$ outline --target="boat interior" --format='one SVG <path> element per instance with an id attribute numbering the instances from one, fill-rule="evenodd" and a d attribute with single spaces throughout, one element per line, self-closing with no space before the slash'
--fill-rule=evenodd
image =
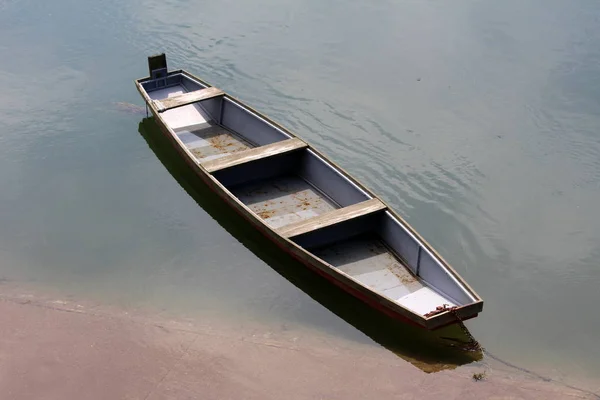
<path id="1" fill-rule="evenodd" d="M 476 302 L 475 297 L 415 235 L 378 200 L 302 141 L 259 115 L 239 102 L 182 71 L 175 71 L 160 79 L 148 79 L 138 81 L 158 110 L 164 121 L 174 132 L 178 141 L 199 164 L 271 228 L 327 263 L 333 268 L 392 301 L 422 316 L 443 305 L 460 306 Z"/>

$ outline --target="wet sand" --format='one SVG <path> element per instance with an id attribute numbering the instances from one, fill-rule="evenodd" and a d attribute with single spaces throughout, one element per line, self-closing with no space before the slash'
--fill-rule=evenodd
<path id="1" fill-rule="evenodd" d="M 3 284 L 0 296 L 0 390 L 2 399 L 228 399 L 424 399 L 593 399 L 598 397 L 551 382 L 546 382 L 499 369 L 487 370 L 485 381 L 475 381 L 472 374 L 484 371 L 480 365 L 427 374 L 383 348 L 290 331 L 274 333 L 256 326 L 239 329 L 228 326 L 225 321 L 202 321 L 176 318 L 140 310 L 126 310 L 26 291 Z"/>

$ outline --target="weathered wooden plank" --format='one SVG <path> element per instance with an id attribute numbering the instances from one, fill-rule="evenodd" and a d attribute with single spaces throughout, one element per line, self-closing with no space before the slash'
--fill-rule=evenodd
<path id="1" fill-rule="evenodd" d="M 307 144 L 303 141 L 297 138 L 293 138 L 243 151 L 216 159 L 210 160 L 201 164 L 210 173 L 237 165 L 264 158 L 276 155 L 307 147 Z"/>
<path id="2" fill-rule="evenodd" d="M 219 96 L 224 95 L 223 91 L 214 87 L 209 87 L 207 88 L 186 93 L 176 96 L 159 100 L 154 100 L 154 103 L 159 113 L 163 112 L 167 110 L 195 103 L 200 101 Z"/>
<path id="3" fill-rule="evenodd" d="M 277 231 L 280 235 L 288 238 L 329 226 L 351 219 L 386 209 L 386 205 L 377 198 L 372 199 L 339 209 L 311 218 L 303 220 L 281 227 Z"/>

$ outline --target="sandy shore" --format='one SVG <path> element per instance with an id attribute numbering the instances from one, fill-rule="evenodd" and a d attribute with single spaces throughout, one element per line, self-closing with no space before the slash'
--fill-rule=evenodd
<path id="1" fill-rule="evenodd" d="M 3 285 L 0 297 L 0 399 L 229 399 L 485 399 L 596 399 L 596 396 L 551 382 L 546 382 L 499 369 L 487 372 L 485 380 L 475 381 L 472 374 L 482 372 L 481 366 L 466 366 L 453 370 L 427 374 L 383 348 L 303 335 L 299 337 L 293 332 L 274 335 L 259 328 L 243 331 L 229 329 L 222 323 L 173 319 L 136 311 L 128 311 L 28 293 Z"/>

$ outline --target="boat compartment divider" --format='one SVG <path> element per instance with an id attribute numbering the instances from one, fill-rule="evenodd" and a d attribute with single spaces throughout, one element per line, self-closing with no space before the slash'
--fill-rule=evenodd
<path id="1" fill-rule="evenodd" d="M 204 89 L 198 90 L 167 98 L 159 100 L 154 100 L 154 104 L 156 107 L 158 112 L 161 113 L 167 110 L 195 103 L 212 98 L 224 95 L 223 91 L 214 87 L 209 87 Z"/>
<path id="2" fill-rule="evenodd" d="M 261 159 L 301 149 L 307 147 L 307 144 L 303 141 L 297 138 L 292 138 L 250 149 L 238 152 L 216 159 L 211 160 L 201 163 L 204 168 L 210 173 L 234 166 Z"/>
<path id="3" fill-rule="evenodd" d="M 386 209 L 385 204 L 378 199 L 374 198 L 356 204 L 331 211 L 318 216 L 303 220 L 281 227 L 277 231 L 281 236 L 289 238 L 300 235 L 326 227 L 330 226 L 362 216 L 380 211 Z"/>

